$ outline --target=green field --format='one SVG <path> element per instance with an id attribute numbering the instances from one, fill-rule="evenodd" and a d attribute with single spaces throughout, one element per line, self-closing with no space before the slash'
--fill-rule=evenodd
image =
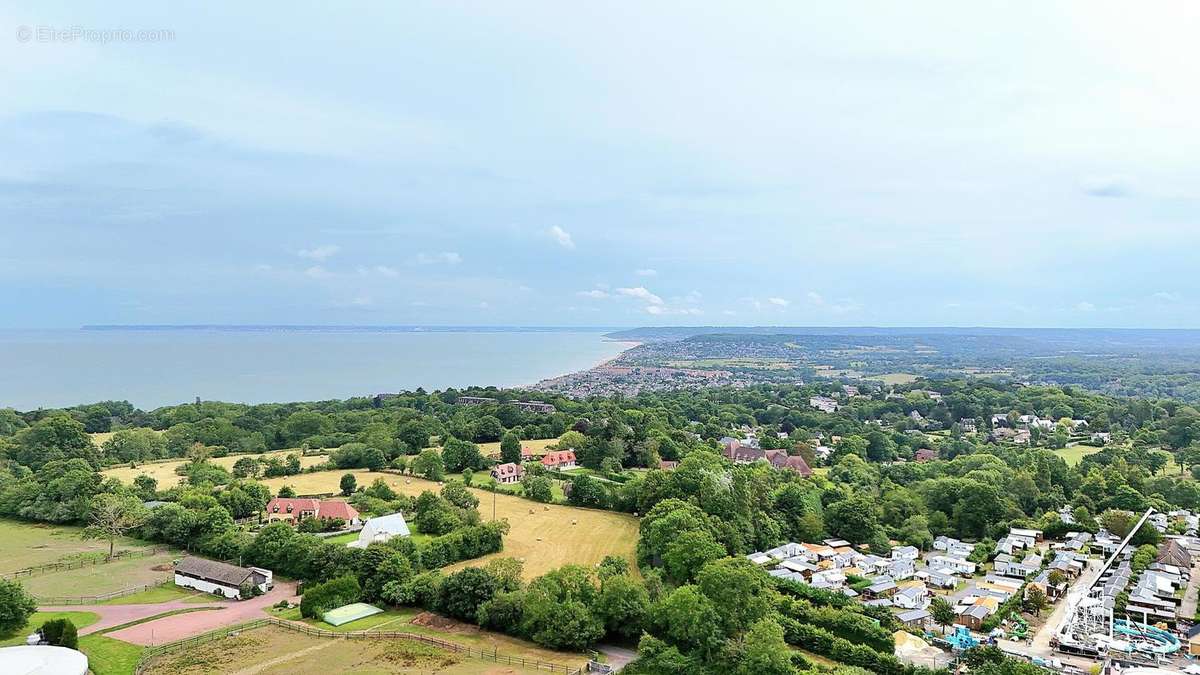
<path id="1" fill-rule="evenodd" d="M 132 675 L 140 659 L 142 652 L 142 647 L 107 637 L 101 634 L 90 634 L 79 638 L 79 649 L 88 656 L 90 669 L 93 675 Z"/>
<path id="2" fill-rule="evenodd" d="M 1100 451 L 1100 448 L 1086 445 L 1077 445 L 1055 450 L 1054 453 L 1063 458 L 1068 465 L 1074 467 L 1080 464 L 1083 458 Z"/>
<path id="3" fill-rule="evenodd" d="M 100 619 L 97 614 L 89 612 L 73 612 L 36 612 L 32 614 L 24 627 L 9 635 L 0 635 L 0 646 L 8 646 L 25 644 L 26 637 L 48 620 L 67 618 L 79 629 L 95 623 Z"/>
<path id="4" fill-rule="evenodd" d="M 33 596 L 96 596 L 166 581 L 171 575 L 171 567 L 176 555 L 169 550 L 155 555 L 115 560 L 111 562 L 86 566 L 79 568 L 22 578 L 22 583 Z"/>
<path id="5" fill-rule="evenodd" d="M 118 605 L 125 604 L 154 604 L 182 600 L 195 600 L 203 602 L 212 602 L 212 596 L 198 591 L 177 586 L 172 582 L 167 582 L 155 588 L 101 602 L 100 604 Z"/>
<path id="6" fill-rule="evenodd" d="M 6 573 L 50 563 L 87 558 L 98 558 L 107 555 L 108 545 L 107 541 L 81 539 L 82 529 L 78 527 L 0 519 L 0 540 L 4 545 L 0 547 L 0 573 Z M 117 550 L 148 548 L 149 543 L 123 538 L 117 541 Z"/>

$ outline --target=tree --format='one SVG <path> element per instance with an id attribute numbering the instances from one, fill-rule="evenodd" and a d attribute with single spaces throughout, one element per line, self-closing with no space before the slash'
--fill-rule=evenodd
<path id="1" fill-rule="evenodd" d="M 784 629 L 775 621 L 765 618 L 755 623 L 746 634 L 743 641 L 741 652 L 736 660 L 737 665 L 734 671 L 737 675 L 790 675 L 796 672 L 790 661 L 791 651 L 784 637 Z"/>
<path id="2" fill-rule="evenodd" d="M 349 496 L 354 492 L 357 486 L 356 477 L 351 473 L 342 474 L 339 485 L 342 496 Z"/>
<path id="3" fill-rule="evenodd" d="M 232 468 L 232 475 L 236 478 L 255 478 L 259 476 L 262 470 L 261 463 L 257 458 L 251 457 L 240 457 L 234 464 Z"/>
<path id="4" fill-rule="evenodd" d="M 476 444 L 451 437 L 445 444 L 440 455 L 446 471 L 453 473 L 459 472 L 466 468 L 476 470 L 484 468 L 485 463 L 479 448 Z"/>
<path id="5" fill-rule="evenodd" d="M 650 605 L 649 596 L 644 586 L 627 575 L 623 574 L 608 577 L 604 580 L 594 608 L 597 616 L 604 624 L 608 633 L 627 638 L 634 638 L 642 633 L 644 621 Z"/>
<path id="6" fill-rule="evenodd" d="M 679 583 L 685 583 L 691 580 L 700 569 L 710 562 L 721 559 L 727 555 L 725 547 L 716 541 L 709 532 L 702 530 L 696 530 L 683 533 L 668 545 L 663 555 L 663 562 L 669 577 Z"/>
<path id="7" fill-rule="evenodd" d="M 447 576 L 440 587 L 438 609 L 452 617 L 475 623 L 477 619 L 477 612 L 479 607 L 493 598 L 497 590 L 496 581 L 489 572 L 481 568 L 469 567 Z"/>
<path id="8" fill-rule="evenodd" d="M 656 627 L 654 633 L 667 638 L 685 652 L 695 650 L 712 645 L 720 639 L 719 618 L 712 601 L 701 592 L 697 586 L 687 585 L 675 589 L 655 603 L 650 614 Z"/>
<path id="9" fill-rule="evenodd" d="M 445 472 L 445 468 L 441 454 L 437 451 L 433 449 L 427 449 L 422 451 L 413 462 L 412 469 L 413 473 L 420 475 L 430 480 L 440 481 L 444 478 Z"/>
<path id="10" fill-rule="evenodd" d="M 516 434 L 512 432 L 508 432 L 504 436 L 501 441 L 500 449 L 501 461 L 505 463 L 514 463 L 519 464 L 521 461 L 521 448 L 520 441 Z"/>
<path id="11" fill-rule="evenodd" d="M 296 494 L 295 489 L 288 485 L 282 485 L 277 494 L 278 497 L 283 498 L 295 498 Z"/>
<path id="12" fill-rule="evenodd" d="M 11 634 L 25 626 L 29 618 L 37 608 L 37 603 L 25 590 L 19 582 L 0 578 L 0 636 L 6 636 Z"/>
<path id="13" fill-rule="evenodd" d="M 115 540 L 146 522 L 150 513 L 137 497 L 130 494 L 105 493 L 96 496 L 92 499 L 88 516 L 89 525 L 85 528 L 83 534 L 85 538 L 106 539 L 110 544 L 109 559 L 114 555 Z"/>
<path id="14" fill-rule="evenodd" d="M 544 503 L 549 503 L 553 501 L 552 480 L 543 476 L 532 476 L 528 475 L 520 481 L 524 492 L 527 497 L 533 500 Z"/>
<path id="15" fill-rule="evenodd" d="M 1027 589 L 1023 603 L 1024 608 L 1036 616 L 1040 615 L 1040 612 L 1045 609 L 1048 603 L 1047 598 L 1045 594 L 1040 587 L 1031 584 Z"/>
<path id="16" fill-rule="evenodd" d="M 950 602 L 941 596 L 935 596 L 931 602 L 929 608 L 930 614 L 935 623 L 942 627 L 944 633 L 946 628 L 955 623 L 956 615 L 953 607 Z"/>
<path id="17" fill-rule="evenodd" d="M 71 620 L 66 618 L 50 619 L 43 623 L 39 630 L 43 638 L 49 645 L 58 646 L 74 649 L 78 649 L 78 640 L 77 629 Z"/>

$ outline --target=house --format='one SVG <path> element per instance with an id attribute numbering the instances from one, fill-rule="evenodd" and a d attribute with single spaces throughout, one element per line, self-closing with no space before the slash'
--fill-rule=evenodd
<path id="1" fill-rule="evenodd" d="M 519 482 L 522 478 L 524 474 L 524 468 L 518 464 L 509 462 L 497 465 L 493 467 L 490 473 L 491 477 L 499 484 L 513 484 Z"/>
<path id="2" fill-rule="evenodd" d="M 916 578 L 920 579 L 929 585 L 944 589 L 949 588 L 955 588 L 960 581 L 954 575 L 935 570 L 924 569 L 916 573 Z"/>
<path id="3" fill-rule="evenodd" d="M 901 581 L 913 578 L 916 574 L 915 561 L 911 560 L 893 560 L 888 567 L 887 575 L 898 581 Z"/>
<path id="4" fill-rule="evenodd" d="M 884 576 L 882 580 L 877 580 L 877 582 L 865 589 L 864 594 L 870 597 L 878 599 L 895 595 L 897 591 L 897 587 L 894 581 Z"/>
<path id="5" fill-rule="evenodd" d="M 1033 546 L 1034 544 L 1043 540 L 1043 531 L 1035 529 L 1010 528 L 1009 537 L 1026 540 L 1029 547 Z"/>
<path id="6" fill-rule="evenodd" d="M 930 601 L 928 591 L 924 584 L 919 583 L 901 589 L 896 592 L 892 599 L 895 606 L 904 609 L 923 609 L 928 606 Z"/>
<path id="7" fill-rule="evenodd" d="M 777 454 L 767 460 L 777 469 L 788 470 L 805 477 L 812 476 L 812 470 L 802 456 L 789 456 L 783 451 L 767 451 L 768 453 L 773 452 L 781 452 L 784 454 Z"/>
<path id="8" fill-rule="evenodd" d="M 242 599 L 242 589 L 252 587 L 264 593 L 273 587 L 273 575 L 270 570 L 254 567 L 241 567 L 227 563 L 191 556 L 182 559 L 174 568 L 174 585 L 194 589 L 232 599 Z"/>
<path id="9" fill-rule="evenodd" d="M 402 514 L 398 512 L 392 514 L 370 518 L 366 522 L 359 534 L 358 539 L 347 545 L 353 548 L 365 548 L 371 544 L 385 542 L 394 537 L 407 537 L 412 534 Z"/>
<path id="10" fill-rule="evenodd" d="M 1090 439 L 1092 443 L 1098 443 L 1102 445 L 1107 445 L 1111 440 L 1111 433 L 1107 432 L 1095 432 L 1091 434 Z"/>
<path id="11" fill-rule="evenodd" d="M 976 570 L 976 564 L 965 559 L 948 556 L 934 556 L 929 561 L 929 567 L 939 571 L 949 570 L 956 574 L 967 576 L 973 575 Z"/>
<path id="12" fill-rule="evenodd" d="M 564 451 L 555 451 L 549 452 L 542 458 L 541 462 L 546 469 L 559 470 L 566 470 L 576 468 L 576 456 L 574 450 L 566 450 Z"/>
<path id="13" fill-rule="evenodd" d="M 897 619 L 905 626 L 922 630 L 927 629 L 931 619 L 931 614 L 925 609 L 915 609 L 897 613 Z"/>
<path id="14" fill-rule="evenodd" d="M 982 630 L 982 624 L 992 612 L 986 605 L 972 605 L 960 609 L 960 611 L 957 616 L 957 622 L 965 626 L 971 630 L 978 631 Z"/>
<path id="15" fill-rule="evenodd" d="M 1163 542 L 1159 548 L 1156 562 L 1174 566 L 1181 568 L 1190 568 L 1192 564 L 1192 558 L 1191 554 L 1181 541 L 1176 539 L 1171 539 Z"/>
<path id="16" fill-rule="evenodd" d="M 962 432 L 967 433 L 975 433 L 977 430 L 977 425 L 975 419 L 963 417 L 959 421 L 959 426 Z"/>
<path id="17" fill-rule="evenodd" d="M 671 471 L 675 470 L 679 466 L 677 461 L 664 460 L 660 460 L 659 469 L 665 471 Z"/>
<path id="18" fill-rule="evenodd" d="M 1009 426 L 1008 416 L 1005 414 L 993 414 L 991 417 L 991 426 L 995 429 Z"/>
<path id="19" fill-rule="evenodd" d="M 914 546 L 900 546 L 891 549 L 890 556 L 892 560 L 911 560 L 915 561 L 919 556 L 919 550 Z"/>
<path id="20" fill-rule="evenodd" d="M 267 522 L 284 521 L 294 525 L 305 518 L 340 519 L 348 526 L 361 524 L 360 515 L 355 508 L 346 502 L 338 500 L 320 500 L 312 498 L 283 498 L 277 497 L 270 500 L 266 506 Z"/>
<path id="21" fill-rule="evenodd" d="M 838 402 L 834 399 L 823 396 L 812 396 L 809 400 L 809 406 L 826 413 L 835 413 L 839 408 Z"/>
<path id="22" fill-rule="evenodd" d="M 926 448 L 920 448 L 914 455 L 914 461 L 917 462 L 922 463 L 938 459 L 938 453 L 932 449 Z"/>

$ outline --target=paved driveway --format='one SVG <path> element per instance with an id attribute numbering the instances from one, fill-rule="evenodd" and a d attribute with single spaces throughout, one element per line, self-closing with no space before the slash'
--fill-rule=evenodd
<path id="1" fill-rule="evenodd" d="M 41 606 L 39 611 L 56 612 L 79 611 L 96 613 L 100 618 L 97 622 L 79 630 L 81 636 L 116 626 L 180 609 L 214 608 L 166 617 L 109 633 L 112 637 L 140 645 L 156 645 L 265 616 L 264 609 L 282 600 L 295 598 L 295 583 L 278 581 L 269 593 L 249 600 L 241 601 L 187 602 L 179 600 L 155 604 Z"/>
<path id="2" fill-rule="evenodd" d="M 283 600 L 295 599 L 295 584 L 290 582 L 278 582 L 272 590 L 266 594 L 249 600 L 219 603 L 220 609 L 179 614 L 125 628 L 106 634 L 111 637 L 138 645 L 151 646 L 186 638 L 213 630 L 245 622 L 266 616 L 265 609 Z M 193 607 L 206 605 L 184 603 Z M 172 603 L 154 606 L 160 608 Z"/>

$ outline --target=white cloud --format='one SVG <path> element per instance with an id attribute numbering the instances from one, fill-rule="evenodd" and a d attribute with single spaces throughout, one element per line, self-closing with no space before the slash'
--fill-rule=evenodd
<path id="1" fill-rule="evenodd" d="M 616 289 L 616 292 L 620 295 L 642 300 L 654 305 L 664 305 L 664 300 L 644 287 L 626 287 Z"/>
<path id="2" fill-rule="evenodd" d="M 605 299 L 611 297 L 610 294 L 605 291 L 598 289 L 593 289 L 586 291 L 580 291 L 575 294 L 581 297 L 585 297 L 595 299 Z"/>
<path id="3" fill-rule="evenodd" d="M 658 273 L 657 270 L 649 268 L 642 269 L 635 270 L 635 275 L 643 277 L 652 277 L 657 276 Z"/>
<path id="4" fill-rule="evenodd" d="M 819 293 L 814 291 L 809 291 L 806 295 L 809 302 L 815 305 L 824 305 L 824 300 L 823 296 Z"/>
<path id="5" fill-rule="evenodd" d="M 561 246 L 568 249 L 575 249 L 575 244 L 570 234 L 557 225 L 554 225 L 547 229 L 546 233 L 552 238 Z"/>
<path id="6" fill-rule="evenodd" d="M 393 267 L 382 265 L 372 266 L 374 267 L 361 266 L 357 268 L 357 273 L 361 276 L 368 276 L 374 274 L 378 274 L 382 276 L 393 278 L 399 276 L 399 271 Z"/>
<path id="7" fill-rule="evenodd" d="M 789 301 L 783 298 L 777 297 L 772 297 L 767 300 L 770 304 L 781 307 L 787 307 L 790 303 Z"/>
<path id="8" fill-rule="evenodd" d="M 350 304 L 357 307 L 364 307 L 371 306 L 373 302 L 370 297 L 360 296 L 351 300 Z"/>
<path id="9" fill-rule="evenodd" d="M 680 308 L 671 308 L 658 305 L 647 305 L 644 309 L 645 312 L 652 315 L 699 315 L 703 313 L 699 308 L 690 307 Z"/>
<path id="10" fill-rule="evenodd" d="M 1090 312 L 1095 311 L 1096 307 L 1093 303 L 1086 301 L 1081 301 L 1075 305 L 1076 311 L 1085 312 Z"/>
<path id="11" fill-rule="evenodd" d="M 1181 296 L 1177 293 L 1162 291 L 1152 293 L 1152 298 L 1158 301 L 1172 303 L 1181 301 Z"/>
<path id="12" fill-rule="evenodd" d="M 462 262 L 461 256 L 456 252 L 450 252 L 428 253 L 422 252 L 417 254 L 414 260 L 417 265 L 430 265 L 439 264 L 456 265 Z"/>
<path id="13" fill-rule="evenodd" d="M 308 249 L 302 249 L 296 253 L 300 257 L 319 261 L 323 261 L 337 254 L 341 250 L 339 245 L 323 245 Z"/>
<path id="14" fill-rule="evenodd" d="M 306 269 L 303 273 L 307 276 L 314 279 L 327 279 L 334 275 L 320 265 L 315 265 Z"/>

